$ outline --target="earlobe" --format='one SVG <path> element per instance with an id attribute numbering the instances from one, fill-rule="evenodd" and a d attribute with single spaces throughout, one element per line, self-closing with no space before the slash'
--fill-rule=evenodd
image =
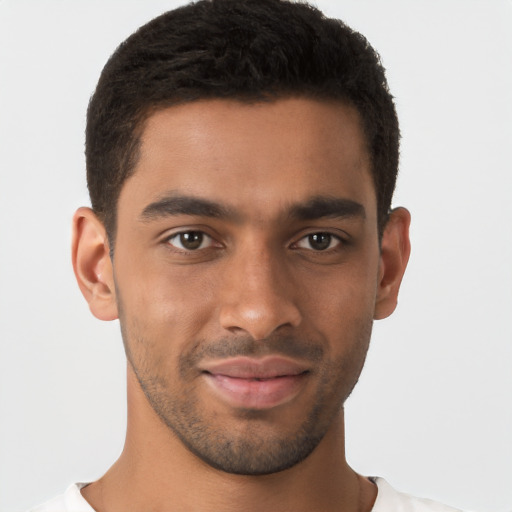
<path id="1" fill-rule="evenodd" d="M 73 218 L 72 257 L 73 267 L 78 284 L 83 295 L 86 300 L 93 315 L 102 320 L 115 320 L 118 316 L 112 263 L 110 258 L 108 238 L 103 224 L 91 209 L 83 207 L 78 209 Z"/>
<path id="2" fill-rule="evenodd" d="M 392 314 L 396 307 L 399 289 L 409 259 L 410 251 L 409 227 L 411 218 L 410 213 L 404 208 L 396 208 L 391 213 L 383 234 L 381 246 L 379 277 L 374 317 L 376 319 L 382 319 L 387 317 Z"/>

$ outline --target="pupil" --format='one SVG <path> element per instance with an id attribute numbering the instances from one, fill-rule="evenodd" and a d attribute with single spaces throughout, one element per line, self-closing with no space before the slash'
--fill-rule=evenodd
<path id="1" fill-rule="evenodd" d="M 331 242 L 331 235 L 326 233 L 318 233 L 309 235 L 309 241 L 312 248 L 316 250 L 324 250 L 328 248 Z"/>
<path id="2" fill-rule="evenodd" d="M 203 239 L 203 234 L 200 232 L 187 232 L 180 235 L 180 241 L 183 247 L 191 250 L 199 248 L 201 246 Z"/>

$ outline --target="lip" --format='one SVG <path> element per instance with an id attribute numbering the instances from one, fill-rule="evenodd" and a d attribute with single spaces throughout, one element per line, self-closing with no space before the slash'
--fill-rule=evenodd
<path id="1" fill-rule="evenodd" d="M 290 401 L 300 392 L 309 374 L 308 368 L 303 364 L 281 357 L 271 356 L 259 359 L 240 357 L 225 360 L 206 363 L 202 365 L 203 375 L 213 391 L 219 398 L 234 407 L 259 410 L 272 408 Z"/>

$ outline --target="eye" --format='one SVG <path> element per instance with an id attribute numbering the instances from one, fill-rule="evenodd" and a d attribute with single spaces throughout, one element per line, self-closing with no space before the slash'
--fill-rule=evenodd
<path id="1" fill-rule="evenodd" d="M 337 247 L 341 242 L 340 238 L 336 236 L 329 233 L 323 232 L 319 232 L 317 233 L 313 233 L 306 236 L 301 239 L 296 243 L 296 247 L 315 251 L 325 251 Z"/>
<path id="2" fill-rule="evenodd" d="M 185 231 L 175 234 L 167 239 L 167 243 L 175 248 L 186 251 L 193 251 L 210 247 L 214 244 L 213 238 L 201 231 Z"/>

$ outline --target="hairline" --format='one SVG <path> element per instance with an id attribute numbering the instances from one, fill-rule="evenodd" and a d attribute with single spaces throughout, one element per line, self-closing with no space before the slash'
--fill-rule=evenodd
<path id="1" fill-rule="evenodd" d="M 231 102 L 246 105 L 272 103 L 289 99 L 305 99 L 323 103 L 333 103 L 343 105 L 353 109 L 357 113 L 364 141 L 364 145 L 370 166 L 369 170 L 371 177 L 377 205 L 377 219 L 379 243 L 386 220 L 380 218 L 378 204 L 379 200 L 377 190 L 376 174 L 368 135 L 366 130 L 365 121 L 360 109 L 349 98 L 342 95 L 337 96 L 315 92 L 284 90 L 279 92 L 271 91 L 263 91 L 257 94 L 241 94 L 230 96 L 208 95 L 199 95 L 193 98 L 172 98 L 152 104 L 148 104 L 145 108 L 141 108 L 133 117 L 135 125 L 131 132 L 129 149 L 125 157 L 125 168 L 117 194 L 114 198 L 115 204 L 111 208 L 109 216 L 106 212 L 95 212 L 106 229 L 111 256 L 113 256 L 117 231 L 117 215 L 119 198 L 126 181 L 135 174 L 137 166 L 140 160 L 142 139 L 149 119 L 154 115 L 167 109 L 184 105 L 213 101 Z"/>

